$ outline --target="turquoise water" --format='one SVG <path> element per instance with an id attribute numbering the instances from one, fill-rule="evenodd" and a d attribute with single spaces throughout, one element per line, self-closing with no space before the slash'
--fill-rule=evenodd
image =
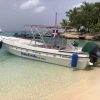
<path id="1" fill-rule="evenodd" d="M 56 91 L 56 88 L 57 90 L 63 81 L 64 77 L 66 70 L 68 74 L 71 70 L 67 70 L 66 67 L 64 67 L 56 65 L 40 62 L 32 60 L 30 60 L 15 56 L 7 52 L 7 51 L 3 49 L 1 50 L 0 51 L 0 100 L 33 100 L 40 100 L 40 98 L 49 94 L 53 92 L 51 91 Z M 61 78 L 62 82 L 60 84 L 59 81 Z M 55 86 L 58 85 L 58 88 L 56 86 L 55 90 L 53 86 Z"/>
<path id="2" fill-rule="evenodd" d="M 64 89 L 69 87 L 72 85 L 76 84 L 80 79 L 84 79 L 84 78 L 87 73 L 91 73 L 91 71 L 79 71 L 73 72 L 71 68 L 69 68 L 57 65 L 41 62 L 27 59 L 19 57 L 16 56 L 9 53 L 4 49 L 1 49 L 0 52 L 0 100 L 46 100 L 45 97 L 52 95 L 56 92 L 60 90 L 64 90 Z M 86 41 L 83 41 L 83 40 L 79 42 L 83 45 Z M 100 43 L 98 42 L 97 42 L 98 44 Z M 77 41 L 79 41 L 78 39 Z"/>

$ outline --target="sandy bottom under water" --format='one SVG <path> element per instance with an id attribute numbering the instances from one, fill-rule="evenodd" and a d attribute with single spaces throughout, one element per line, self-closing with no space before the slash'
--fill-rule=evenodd
<path id="1" fill-rule="evenodd" d="M 30 60 L 22 58 L 12 55 L 8 53 L 4 50 L 0 50 L 0 100 L 100 100 L 100 62 L 95 68 L 94 66 L 92 70 L 82 70 L 74 71 L 70 68 L 60 66 L 46 63 Z"/>

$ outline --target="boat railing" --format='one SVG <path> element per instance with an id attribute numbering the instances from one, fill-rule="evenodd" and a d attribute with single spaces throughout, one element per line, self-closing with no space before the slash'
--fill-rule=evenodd
<path id="1" fill-rule="evenodd" d="M 40 31 L 39 27 L 36 26 L 32 27 L 30 25 L 29 29 L 30 27 L 30 32 L 33 34 L 33 38 L 31 40 L 29 44 L 31 45 L 33 40 L 34 42 L 35 40 L 35 45 L 37 45 L 37 42 L 40 42 L 44 44 L 45 46 L 46 47 L 47 47 L 45 42 L 43 38 L 43 32 Z M 36 38 L 36 36 L 37 36 L 37 37 Z"/>

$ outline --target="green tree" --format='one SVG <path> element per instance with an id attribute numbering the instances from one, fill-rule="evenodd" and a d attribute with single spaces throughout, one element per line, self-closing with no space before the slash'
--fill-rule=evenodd
<path id="1" fill-rule="evenodd" d="M 61 26 L 65 27 L 69 25 L 69 22 L 67 20 L 63 19 L 61 23 L 60 22 Z"/>
<path id="2" fill-rule="evenodd" d="M 69 23 L 70 21 L 69 25 L 74 27 L 78 29 L 79 29 L 80 26 L 85 26 L 86 27 L 88 31 L 93 32 L 100 32 L 100 2 L 93 3 L 83 2 L 83 3 L 80 7 L 76 7 L 72 9 L 70 9 L 70 10 L 66 12 L 66 18 L 67 16 L 69 18 Z M 68 22 L 68 20 L 66 20 L 64 19 L 61 23 L 62 26 L 64 23 L 64 22 Z"/>

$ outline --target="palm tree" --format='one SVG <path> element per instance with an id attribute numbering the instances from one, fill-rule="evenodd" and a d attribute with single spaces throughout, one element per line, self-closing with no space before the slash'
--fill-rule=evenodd
<path id="1" fill-rule="evenodd" d="M 61 23 L 60 23 L 62 27 L 65 27 L 69 25 L 69 22 L 65 19 L 63 19 Z"/>

